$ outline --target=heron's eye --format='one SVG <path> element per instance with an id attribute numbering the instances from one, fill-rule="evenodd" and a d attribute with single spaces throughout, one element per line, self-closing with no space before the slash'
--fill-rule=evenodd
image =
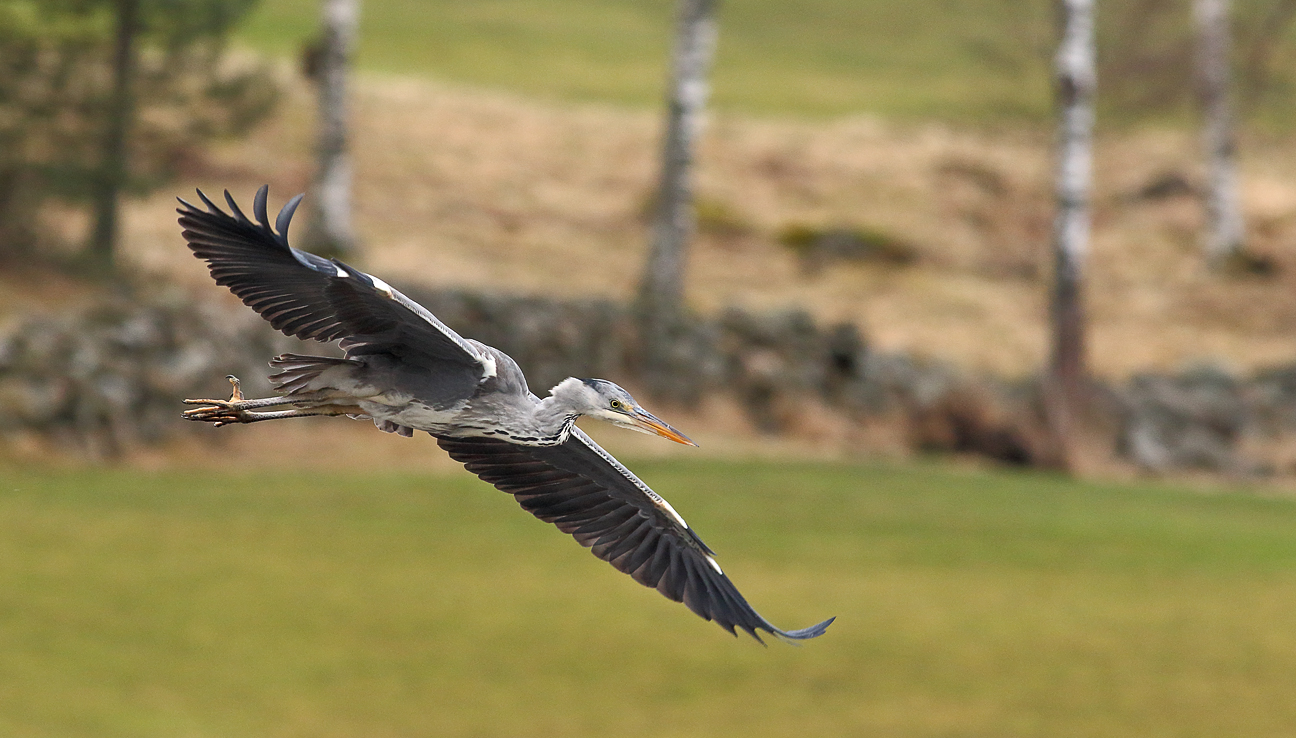
<path id="1" fill-rule="evenodd" d="M 614 410 L 620 410 L 624 407 L 620 400 L 611 400 L 610 407 Z"/>

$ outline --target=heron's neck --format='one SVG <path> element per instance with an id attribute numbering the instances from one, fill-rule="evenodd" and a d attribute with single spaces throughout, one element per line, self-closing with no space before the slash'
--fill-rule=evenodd
<path id="1" fill-rule="evenodd" d="M 573 424 L 580 414 L 572 409 L 570 405 L 552 395 L 541 400 L 534 405 L 532 417 L 533 423 L 537 437 L 548 443 L 560 443 L 565 442 Z"/>

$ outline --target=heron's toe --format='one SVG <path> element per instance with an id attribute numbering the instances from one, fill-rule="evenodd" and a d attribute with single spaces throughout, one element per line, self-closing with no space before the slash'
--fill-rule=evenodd
<path id="1" fill-rule="evenodd" d="M 187 403 L 193 404 L 204 403 L 202 406 L 189 409 L 182 413 L 182 417 L 188 420 L 214 423 L 218 427 L 225 424 L 247 422 L 247 412 L 233 407 L 231 402 L 220 400 L 215 401 L 197 400 L 186 400 Z"/>
<path id="2" fill-rule="evenodd" d="M 223 414 L 233 412 L 233 408 L 229 407 L 228 404 L 212 404 L 210 403 L 183 411 L 183 416 L 189 418 L 202 418 L 216 414 Z"/>

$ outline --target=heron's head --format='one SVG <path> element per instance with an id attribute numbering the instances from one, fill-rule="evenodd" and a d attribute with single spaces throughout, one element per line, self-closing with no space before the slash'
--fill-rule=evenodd
<path id="1" fill-rule="evenodd" d="M 554 388 L 552 394 L 556 402 L 576 413 L 608 422 L 618 426 L 639 432 L 658 435 L 681 444 L 697 446 L 694 442 L 672 427 L 642 408 L 627 391 L 614 383 L 605 380 L 568 378 Z"/>

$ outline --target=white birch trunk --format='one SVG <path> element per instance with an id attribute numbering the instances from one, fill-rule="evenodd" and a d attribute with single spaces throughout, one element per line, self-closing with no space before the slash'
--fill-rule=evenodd
<path id="1" fill-rule="evenodd" d="M 1051 304 L 1052 351 L 1045 400 L 1051 426 L 1059 443 L 1062 464 L 1069 467 L 1074 464 L 1074 422 L 1084 398 L 1085 364 L 1085 317 L 1083 301 L 1084 269 L 1090 235 L 1089 193 L 1091 184 L 1094 113 L 1093 102 L 1096 80 L 1093 0 L 1061 0 L 1063 29 L 1055 64 L 1060 123 L 1056 181 L 1057 210 L 1053 238 L 1055 268 Z"/>
<path id="2" fill-rule="evenodd" d="M 1206 257 L 1209 263 L 1218 268 L 1242 251 L 1244 243 L 1244 227 L 1239 198 L 1230 90 L 1230 36 L 1228 0 L 1194 0 L 1194 11 L 1197 27 L 1197 67 L 1201 103 L 1204 117 L 1203 143 L 1209 172 L 1206 198 L 1208 227 L 1205 242 Z"/>
<path id="3" fill-rule="evenodd" d="M 695 216 L 692 202 L 693 158 L 709 91 L 708 76 L 716 43 L 715 0 L 681 0 L 667 104 L 667 118 L 662 153 L 662 165 L 649 255 L 640 289 L 641 307 L 650 323 L 668 323 L 681 309 L 688 242 L 693 234 Z"/>
<path id="4" fill-rule="evenodd" d="M 352 185 L 352 167 L 348 147 L 348 124 L 347 81 L 359 20 L 360 0 L 322 0 L 322 31 L 318 95 L 317 172 L 312 186 L 314 205 L 307 237 L 310 248 L 325 254 L 347 256 L 355 254 L 356 244 L 351 217 Z"/>

